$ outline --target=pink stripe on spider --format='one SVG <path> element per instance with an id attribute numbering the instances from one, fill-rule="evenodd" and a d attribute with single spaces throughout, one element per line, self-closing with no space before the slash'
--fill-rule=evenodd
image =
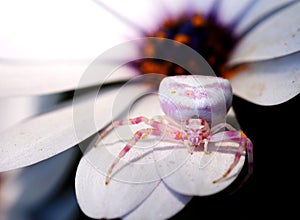
<path id="1" fill-rule="evenodd" d="M 122 126 L 124 123 L 122 120 L 120 121 L 113 122 L 111 123 L 115 126 Z"/>
<path id="2" fill-rule="evenodd" d="M 142 138 L 143 132 L 137 131 L 134 136 L 134 140 L 135 142 L 139 140 L 140 140 L 141 136 Z"/>
<path id="3" fill-rule="evenodd" d="M 144 117 L 142 116 L 134 118 L 133 119 L 129 119 L 130 123 L 133 124 L 137 124 L 142 122 L 143 120 L 144 122 Z"/>
<path id="4" fill-rule="evenodd" d="M 161 131 L 157 129 L 153 129 L 151 133 L 153 135 L 157 136 L 161 136 L 162 134 L 162 132 Z"/>
<path id="5" fill-rule="evenodd" d="M 242 155 L 242 152 L 239 151 L 235 153 L 237 154 L 235 156 L 237 161 Z"/>
<path id="6" fill-rule="evenodd" d="M 127 152 L 131 149 L 131 146 L 130 145 L 126 145 L 119 154 L 118 157 L 120 158 L 124 157 Z M 111 170 L 114 168 L 117 162 L 113 163 L 113 164 L 111 168 Z"/>
<path id="7" fill-rule="evenodd" d="M 123 150 L 126 154 L 131 148 L 129 145 L 126 145 Z"/>
<path id="8" fill-rule="evenodd" d="M 149 124 L 155 128 L 157 128 L 161 127 L 161 123 L 157 121 L 153 121 Z"/>

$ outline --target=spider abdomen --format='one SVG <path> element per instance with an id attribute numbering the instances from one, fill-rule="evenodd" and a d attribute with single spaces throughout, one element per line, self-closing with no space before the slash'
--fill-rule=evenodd
<path id="1" fill-rule="evenodd" d="M 163 108 L 164 113 L 171 117 L 178 122 L 183 122 L 191 118 L 202 118 L 209 122 L 219 123 L 224 119 L 232 102 L 232 89 L 229 81 L 220 77 L 197 75 L 184 75 L 180 76 L 165 77 L 160 84 L 159 90 L 159 94 L 162 110 Z"/>

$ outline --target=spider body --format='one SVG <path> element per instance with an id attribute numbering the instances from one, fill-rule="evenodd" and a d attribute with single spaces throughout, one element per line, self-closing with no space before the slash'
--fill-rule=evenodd
<path id="1" fill-rule="evenodd" d="M 138 130 L 127 144 L 121 151 L 108 170 L 105 184 L 109 183 L 110 176 L 114 168 L 122 157 L 124 157 L 139 140 L 149 135 L 160 137 L 167 141 L 177 141 L 187 146 L 190 153 L 193 153 L 194 149 L 199 147 L 203 144 L 205 153 L 209 153 L 208 146 L 208 142 L 214 142 L 231 141 L 239 143 L 239 147 L 235 155 L 233 162 L 224 174 L 220 178 L 213 181 L 213 184 L 225 179 L 231 172 L 233 168 L 237 165 L 243 152 L 247 149 L 249 176 L 252 172 L 252 143 L 242 131 L 237 130 L 229 124 L 223 122 L 231 105 L 232 99 L 232 91 L 231 86 L 228 80 L 217 77 L 196 75 L 187 75 L 183 76 L 173 76 L 164 78 L 160 84 L 159 93 L 160 103 L 165 115 L 156 116 L 150 119 L 142 116 L 126 120 L 117 121 L 113 122 L 108 128 L 101 133 L 95 144 L 101 139 L 116 126 L 129 125 L 144 123 L 151 127 Z M 217 135 L 222 129 L 227 131 L 223 131 L 221 137 Z"/>
<path id="2" fill-rule="evenodd" d="M 183 140 L 186 146 L 187 145 L 192 151 L 192 148 L 197 147 L 199 147 L 203 142 L 207 143 L 206 141 L 210 134 L 210 127 L 206 120 L 202 119 L 194 118 L 190 118 L 192 119 L 187 119 L 184 124 L 183 130 L 184 132 Z M 207 147 L 205 144 L 205 150 L 207 153 Z"/>

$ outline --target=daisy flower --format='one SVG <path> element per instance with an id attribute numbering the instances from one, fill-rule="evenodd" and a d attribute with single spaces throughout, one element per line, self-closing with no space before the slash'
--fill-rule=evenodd
<path id="1" fill-rule="evenodd" d="M 95 133 L 104 128 L 135 102 L 131 114 L 149 114 L 150 117 L 161 113 L 158 103 L 153 97 L 139 98 L 145 94 L 153 93 L 153 86 L 146 82 L 123 84 L 142 74 L 155 73 L 170 75 L 186 74 L 185 70 L 179 66 L 166 61 L 143 59 L 136 59 L 162 54 L 159 47 L 146 41 L 142 44 L 123 43 L 124 41 L 139 42 L 146 37 L 168 38 L 186 45 L 201 54 L 217 75 L 230 81 L 235 96 L 256 104 L 269 106 L 285 102 L 298 94 L 300 89 L 299 70 L 300 28 L 295 21 L 299 20 L 300 1 L 285 0 L 263 1 L 168 1 L 90 1 L 84 0 L 72 1 L 68 0 L 43 2 L 35 0 L 25 1 L 10 0 L 1 2 L 0 9 L 1 26 L 0 45 L 1 50 L 0 93 L 3 97 L 20 96 L 38 96 L 75 91 L 76 99 L 65 102 L 43 113 L 27 119 L 2 132 L 0 140 L 0 171 L 7 171 L 31 165 L 52 157 L 78 145 L 84 150 L 85 154 L 78 166 L 75 183 L 77 200 L 81 208 L 86 215 L 93 218 L 137 218 L 146 217 L 160 219 L 170 218 L 186 206 L 194 195 L 210 195 L 221 191 L 229 185 L 237 176 L 232 177 L 228 182 L 217 185 L 202 183 L 198 185 L 189 184 L 177 178 L 158 178 L 157 173 L 146 172 L 153 169 L 153 158 L 159 161 L 169 161 L 169 167 L 165 164 L 157 164 L 163 169 L 157 169 L 161 176 L 175 170 L 197 181 L 204 176 L 216 175 L 223 171 L 221 163 L 209 163 L 204 156 L 199 163 L 192 158 L 183 169 L 176 162 L 173 168 L 171 160 L 158 160 L 166 154 L 149 154 L 146 148 L 141 147 L 126 160 L 135 162 L 132 166 L 119 171 L 120 179 L 114 180 L 105 188 L 105 174 L 100 172 L 108 167 L 114 155 L 121 150 L 122 144 L 119 140 L 127 140 L 129 136 L 118 128 L 103 140 L 107 146 L 113 145 L 111 152 L 103 147 L 89 148 Z M 198 167 L 203 165 L 207 173 L 197 174 L 193 166 L 197 163 Z M 93 109 L 94 125 L 90 126 L 91 114 L 86 114 L 85 109 Z M 116 62 L 125 60 L 131 63 L 116 69 Z M 145 172 L 140 171 L 141 166 L 135 164 L 149 164 Z M 223 155 L 218 161 L 227 162 L 223 165 L 228 167 L 227 157 Z M 239 173 L 244 161 L 243 156 L 235 173 Z M 101 84 L 99 98 L 95 100 L 95 95 Z M 95 73 L 86 78 L 82 77 L 90 72 Z M 193 158 L 199 157 L 200 152 L 195 152 Z"/>

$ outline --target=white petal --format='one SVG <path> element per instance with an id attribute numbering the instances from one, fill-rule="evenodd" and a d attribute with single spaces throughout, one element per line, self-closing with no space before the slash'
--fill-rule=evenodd
<path id="1" fill-rule="evenodd" d="M 67 61 L 62 61 L 60 62 L 25 62 L 21 63 L 9 62 L 4 62 L 0 64 L 1 71 L 0 72 L 0 96 L 9 96 L 32 95 L 40 95 L 73 90 L 77 88 L 82 88 L 116 81 L 129 79 L 136 74 L 133 70 L 122 68 L 122 72 L 118 71 L 114 72 L 114 74 L 108 75 L 111 73 L 107 70 L 113 70 L 116 65 L 107 63 L 104 65 L 94 66 L 95 70 L 94 75 L 90 77 L 88 81 L 79 85 L 81 79 L 86 70 L 89 66 L 91 62 L 80 62 L 80 61 L 71 63 Z"/>
<path id="2" fill-rule="evenodd" d="M 155 2 L 160 2 L 161 7 L 162 6 L 159 10 L 160 10 L 164 13 L 165 17 L 165 19 L 175 18 L 177 17 L 188 10 L 189 10 L 192 8 L 192 4 L 194 4 L 195 3 L 190 1 L 174 0 L 160 0 Z M 162 20 L 158 22 L 161 23 L 162 21 Z M 152 0 L 151 2 L 153 2 Z"/>
<path id="3" fill-rule="evenodd" d="M 238 0 L 240 1 L 232 0 L 222 0 L 224 1 L 220 1 L 220 4 L 218 12 L 217 11 L 218 16 L 223 24 L 229 24 L 233 22 L 235 22 L 236 19 L 238 19 L 240 15 L 241 15 L 252 0 Z"/>
<path id="4" fill-rule="evenodd" d="M 155 182 L 144 184 L 137 184 L 127 183 L 115 181 L 112 179 L 108 185 L 105 185 L 105 175 L 97 171 L 94 167 L 84 156 L 80 162 L 77 170 L 75 182 L 75 186 L 77 198 L 79 204 L 83 212 L 88 216 L 94 218 L 116 218 L 124 215 L 129 212 L 141 203 L 153 190 L 158 183 L 159 182 Z"/>
<path id="5" fill-rule="evenodd" d="M 105 51 L 126 40 L 125 36 L 137 36 L 136 30 L 133 30 L 124 24 L 122 20 L 113 16 L 101 7 L 92 1 L 79 0 L 75 2 L 70 0 L 41 2 L 34 0 L 30 0 L 26 2 L 15 0 L 10 1 L 1 1 L 0 6 L 0 26 L 2 27 L 0 31 L 0 75 L 1 79 L 0 86 L 0 96 L 43 94 L 71 90 L 76 88 L 83 73 L 88 68 L 92 61 Z M 88 80 L 82 87 L 92 86 L 103 82 L 94 76 Z M 133 71 L 119 75 L 121 76 L 116 75 L 110 79 L 112 81 L 131 77 Z M 105 78 L 108 74 L 100 64 L 97 74 Z M 130 57 L 131 50 L 126 51 L 126 57 Z"/>
<path id="6" fill-rule="evenodd" d="M 199 12 L 205 16 L 207 16 L 211 10 L 215 2 L 214 0 L 201 1 L 195 0 L 191 0 L 193 1 L 190 1 L 188 5 L 189 5 L 189 10 L 194 10 L 199 13 Z"/>
<path id="7" fill-rule="evenodd" d="M 152 219 L 167 219 L 171 217 L 180 211 L 190 201 L 192 197 L 179 194 L 172 190 L 166 187 L 166 186 L 162 181 L 160 183 L 150 195 L 150 196 L 146 198 L 144 202 L 130 213 L 122 218 L 127 220 L 134 219 L 145 219 L 143 220 Z"/>
<path id="8" fill-rule="evenodd" d="M 296 54 L 289 55 L 285 57 L 264 61 L 253 63 L 248 64 L 245 70 L 237 74 L 230 79 L 233 89 L 233 93 L 247 100 L 257 104 L 264 105 L 272 105 L 279 104 L 288 100 L 292 98 L 297 95 L 300 91 L 300 69 L 299 67 L 300 53 L 294 53 Z"/>
<path id="9" fill-rule="evenodd" d="M 72 90 L 113 82 L 121 80 L 128 80 L 137 74 L 135 70 L 125 65 L 131 61 L 140 58 L 137 48 L 138 41 L 130 41 L 118 44 L 111 48 L 105 51 L 101 51 L 101 55 L 96 57 L 94 61 L 92 62 L 88 60 L 84 61 L 78 61 L 71 63 L 67 61 L 29 61 L 18 62 L 8 61 L 2 63 L 2 71 L 0 72 L 0 76 L 2 79 L 0 83 L 0 94 L 3 96 L 31 94 L 42 94 Z"/>
<path id="10" fill-rule="evenodd" d="M 27 120 L 0 134 L 0 170 L 3 171 L 25 166 L 29 165 L 50 157 L 63 151 L 77 144 L 96 132 L 111 121 L 111 114 L 116 96 L 119 92 L 118 88 L 112 89 L 102 89 L 99 98 L 101 102 L 95 101 L 98 91 L 97 89 L 84 95 L 76 100 L 73 105 L 69 103 L 60 108 Z M 150 88 L 144 84 L 128 86 L 126 90 L 127 98 L 119 104 L 119 108 L 114 110 L 116 115 L 120 114 L 129 104 Z M 101 117 L 94 118 L 86 112 L 78 116 L 77 111 L 89 109 L 94 116 L 94 111 L 99 113 Z M 75 127 L 79 125 L 81 127 Z"/>
<path id="11" fill-rule="evenodd" d="M 0 107 L 1 105 L 0 114 L 0 131 L 2 131 L 6 129 L 16 123 L 25 118 L 33 115 L 37 113 L 38 105 L 39 98 L 35 97 L 16 97 L 14 98 L 0 98 Z"/>
<path id="12" fill-rule="evenodd" d="M 116 0 L 112 0 L 108 2 L 104 2 L 100 0 L 95 0 L 95 2 L 99 3 L 99 7 L 108 8 L 107 12 L 110 13 L 109 11 L 113 11 L 111 19 L 116 19 L 123 20 L 123 25 L 127 26 L 127 28 L 132 28 L 137 30 L 135 31 L 143 31 L 146 33 L 151 31 L 157 28 L 157 24 L 161 21 L 163 17 L 165 17 L 167 12 L 165 11 L 161 2 L 159 1 L 138 1 L 130 0 L 121 2 Z M 168 5 L 166 5 L 166 9 L 169 9 Z M 125 36 L 125 32 L 122 34 Z M 115 17 L 119 16 L 119 18 Z"/>
<path id="13" fill-rule="evenodd" d="M 294 1 L 295 0 L 273 0 L 271 1 L 253 1 L 253 5 L 245 12 L 242 18 L 238 21 L 237 25 L 234 30 L 236 34 L 240 34 L 247 30 L 247 29 L 253 25 L 253 23 L 257 21 L 257 19 L 260 19 L 267 14 L 273 11 Z"/>
<path id="14" fill-rule="evenodd" d="M 210 154 L 206 154 L 202 151 L 194 151 L 192 155 L 191 155 L 186 147 L 182 145 L 177 147 L 173 145 L 173 149 L 169 156 L 156 162 L 159 172 L 167 186 L 168 186 L 179 193 L 186 195 L 192 195 L 204 196 L 214 194 L 224 189 L 228 186 L 235 180 L 243 165 L 245 159 L 243 155 L 239 162 L 227 179 L 217 183 L 213 183 L 213 181 L 219 178 L 224 174 L 231 164 L 233 162 L 237 146 L 230 144 L 233 146 L 227 146 L 224 142 L 224 146 L 218 146 L 215 144 L 209 144 L 208 149 L 210 149 Z M 172 146 L 165 146 L 165 148 L 170 147 Z"/>
<path id="15" fill-rule="evenodd" d="M 256 27 L 245 36 L 240 42 L 237 46 L 230 60 L 229 64 L 233 65 L 238 63 L 262 60 L 283 56 L 300 50 L 300 25 L 296 21 L 300 20 L 300 14 L 298 13 L 300 9 L 300 2 L 298 2 L 285 9 L 280 11 L 269 18 Z"/>
<path id="16" fill-rule="evenodd" d="M 0 57 L 9 59 L 32 60 L 80 60 L 93 59 L 107 49 L 125 40 L 125 34 L 136 36 L 136 31 L 125 25 L 123 21 L 113 16 L 102 8 L 98 6 L 92 1 L 79 0 L 75 1 L 69 0 L 40 1 L 36 0 L 30 0 L 25 2 L 18 0 L 1 1 L 0 6 L 0 26 L 2 27 L 0 31 Z"/>

